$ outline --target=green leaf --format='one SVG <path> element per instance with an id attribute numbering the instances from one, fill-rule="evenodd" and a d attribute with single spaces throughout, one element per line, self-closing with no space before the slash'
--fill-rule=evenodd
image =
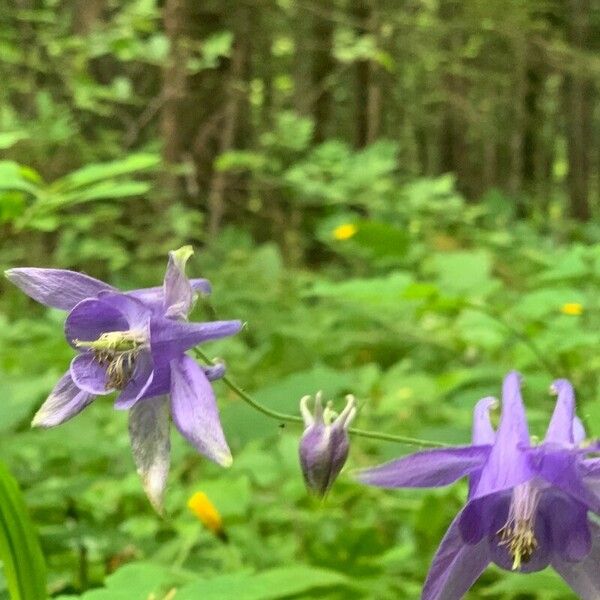
<path id="1" fill-rule="evenodd" d="M 381 258 L 404 257 L 408 248 L 409 240 L 409 236 L 406 231 L 383 222 L 371 221 L 365 221 L 359 223 L 357 232 L 353 238 L 354 242 L 368 251 L 374 258 Z"/>
<path id="2" fill-rule="evenodd" d="M 0 133 L 0 150 L 8 149 L 18 142 L 24 139 L 28 139 L 29 137 L 28 133 L 24 131 L 13 131 L 11 132 L 4 132 Z"/>
<path id="3" fill-rule="evenodd" d="M 306 592 L 319 588 L 327 588 L 343 586 L 348 584 L 348 580 L 341 574 L 331 571 L 305 566 L 277 568 L 254 574 L 242 573 L 230 574 L 192 583 L 181 588 L 177 593 L 177 600 L 222 600 L 226 598 L 234 598 L 238 600 L 275 600 Z"/>
<path id="4" fill-rule="evenodd" d="M 0 404 L 0 434 L 8 432 L 18 424 L 32 414 L 34 410 L 55 385 L 57 378 L 54 373 L 49 373 L 42 376 L 19 377 L 2 374 L 3 398 Z"/>
<path id="5" fill-rule="evenodd" d="M 437 274 L 441 291 L 451 294 L 483 296 L 490 292 L 494 284 L 491 274 L 492 262 L 490 255 L 484 251 L 458 251 L 437 254 L 433 258 L 433 266 Z"/>
<path id="6" fill-rule="evenodd" d="M 0 462 L 0 558 L 4 566 L 4 573 L 12 600 L 43 600 L 47 598 L 46 589 L 46 573 L 44 560 L 33 524 L 29 517 L 23 497 L 16 481 L 5 466 Z"/>
<path id="7" fill-rule="evenodd" d="M 143 600 L 154 597 L 162 598 L 167 592 L 175 586 L 190 581 L 191 577 L 189 573 L 185 572 L 175 573 L 171 570 L 158 564 L 140 562 L 126 565 L 120 568 L 113 574 L 106 578 L 105 585 L 106 587 L 89 591 L 81 596 L 60 596 L 55 600 L 72 600 L 76 598 L 83 600 L 129 600 L 138 599 Z"/>
<path id="8" fill-rule="evenodd" d="M 529 573 L 525 576 L 521 574 L 502 572 L 502 577 L 496 582 L 482 591 L 482 595 L 485 597 L 509 599 L 514 598 L 521 598 L 525 595 L 531 594 L 538 598 L 542 598 L 545 600 L 575 598 L 576 596 L 572 594 L 567 586 L 555 572 L 550 569 L 546 569 L 539 572 Z"/>
<path id="9" fill-rule="evenodd" d="M 142 195 L 148 192 L 150 188 L 149 184 L 143 182 L 131 181 L 105 181 L 81 190 L 58 196 L 52 203 L 53 205 L 78 204 L 84 202 L 99 200 L 123 198 Z"/>
<path id="10" fill-rule="evenodd" d="M 116 161 L 104 163 L 91 164 L 77 170 L 54 182 L 52 189 L 56 191 L 70 191 L 79 188 L 84 187 L 97 182 L 111 179 L 128 174 L 144 171 L 157 167 L 160 163 L 160 157 L 156 154 L 139 153 L 130 155 L 123 159 Z"/>
<path id="11" fill-rule="evenodd" d="M 39 189 L 27 179 L 27 170 L 16 162 L 12 161 L 0 161 L 0 190 L 23 191 L 36 195 Z"/>
<path id="12" fill-rule="evenodd" d="M 373 306 L 379 306 L 383 304 L 397 305 L 403 299 L 405 291 L 412 282 L 411 275 L 401 272 L 397 272 L 385 277 L 357 279 L 351 279 L 341 282 L 318 282 L 306 295 L 331 298 L 344 302 L 351 302 Z"/>

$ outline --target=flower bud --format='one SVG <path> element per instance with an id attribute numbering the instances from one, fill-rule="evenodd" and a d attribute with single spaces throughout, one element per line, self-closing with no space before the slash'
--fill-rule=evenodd
<path id="1" fill-rule="evenodd" d="M 355 398 L 350 395 L 346 397 L 347 403 L 343 411 L 338 415 L 332 410 L 329 403 L 323 410 L 321 392 L 317 392 L 315 399 L 314 408 L 312 413 L 307 406 L 311 396 L 304 396 L 300 401 L 300 409 L 305 425 L 305 430 L 300 441 L 299 450 L 299 456 L 304 478 L 308 489 L 319 496 L 324 496 L 332 485 L 346 461 L 349 449 L 348 429 L 356 414 Z"/>

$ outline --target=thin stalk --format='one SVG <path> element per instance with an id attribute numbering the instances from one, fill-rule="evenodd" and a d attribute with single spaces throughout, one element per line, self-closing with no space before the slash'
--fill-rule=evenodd
<path id="1" fill-rule="evenodd" d="M 356 436 L 383 441 L 393 442 L 406 445 L 435 448 L 436 447 L 446 447 L 448 444 L 416 438 L 385 433 L 355 428 L 349 428 L 349 433 Z M 232 391 L 248 404 L 266 416 L 275 420 L 300 424 L 304 424 L 302 417 L 279 412 L 271 409 L 263 405 L 254 399 L 228 377 L 224 376 L 222 380 Z M 203 360 L 206 364 L 211 365 L 215 364 L 204 352 L 197 348 L 193 348 L 196 356 Z"/>
<path id="2" fill-rule="evenodd" d="M 483 306 L 466 302 L 465 306 L 471 309 L 482 313 L 493 319 L 504 327 L 509 331 L 525 345 L 529 348 L 544 369 L 553 377 L 557 377 L 557 371 L 556 366 L 546 359 L 543 353 L 535 343 L 523 333 L 506 321 L 500 316 Z"/>

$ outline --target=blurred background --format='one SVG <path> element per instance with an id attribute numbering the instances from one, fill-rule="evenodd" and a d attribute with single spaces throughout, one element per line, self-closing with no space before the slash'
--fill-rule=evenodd
<path id="1" fill-rule="evenodd" d="M 149 0 L 0 0 L 0 267 L 50 266 L 80 270 L 125 289 L 161 283 L 168 251 L 190 242 L 197 249 L 188 274 L 212 280 L 212 303 L 199 302 L 192 319 L 239 318 L 249 323 L 240 336 L 204 347 L 208 354 L 225 358 L 232 378 L 271 408 L 296 413 L 299 397 L 321 390 L 341 408 L 345 393 L 354 392 L 361 406 L 357 426 L 453 443 L 468 441 L 471 409 L 480 396 L 499 394 L 502 376 L 512 367 L 522 371 L 532 434 L 543 435 L 554 402 L 547 389 L 554 377 L 571 377 L 578 391 L 579 411 L 590 434 L 600 435 L 600 299 L 600 5 L 591 0 Z M 62 333 L 63 313 L 38 306 L 4 280 L 0 281 L 0 455 L 20 483 L 41 539 L 52 596 L 104 599 L 199 598 L 262 600 L 285 598 L 368 599 L 417 598 L 432 555 L 465 495 L 464 484 L 437 491 L 387 492 L 360 487 L 344 472 L 324 504 L 307 497 L 297 464 L 298 428 L 272 421 L 251 410 L 220 383 L 215 384 L 235 462 L 229 471 L 218 470 L 175 435 L 166 519 L 160 519 L 146 502 L 130 456 L 125 415 L 111 410 L 111 399 L 101 399 L 72 421 L 50 431 L 30 430 L 29 421 L 72 358 Z M 523 576 L 488 569 L 469 598 L 566 600 L 574 597 L 551 571 Z M 355 438 L 347 467 L 364 466 L 408 452 L 410 448 Z M 230 542 L 219 540 L 185 505 L 194 492 L 204 492 L 220 513 Z M 0 575 L 0 599 L 9 597 Z"/>

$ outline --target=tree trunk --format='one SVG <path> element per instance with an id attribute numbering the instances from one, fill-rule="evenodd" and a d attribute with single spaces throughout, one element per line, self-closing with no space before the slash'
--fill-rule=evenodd
<path id="1" fill-rule="evenodd" d="M 440 134 L 440 155 L 442 172 L 456 172 L 458 188 L 470 198 L 471 190 L 467 137 L 468 125 L 463 107 L 467 97 L 467 82 L 460 67 L 461 59 L 460 51 L 462 44 L 462 32 L 459 28 L 464 8 L 458 0 L 442 0 L 439 5 L 440 17 L 448 29 L 442 41 L 442 48 L 448 57 L 449 68 L 443 77 L 446 98 Z"/>
<path id="2" fill-rule="evenodd" d="M 567 135 L 569 168 L 568 173 L 568 183 L 570 203 L 569 207 L 571 216 L 582 221 L 589 220 L 591 215 L 589 200 L 589 181 L 590 169 L 589 152 L 591 140 L 592 114 L 590 99 L 591 91 L 591 84 L 584 65 L 579 61 L 573 65 L 572 70 L 567 79 L 566 91 L 567 99 Z M 590 4 L 590 0 L 569 0 L 570 15 L 569 34 L 569 40 L 574 49 L 584 49 L 588 46 Z"/>
<path id="3" fill-rule="evenodd" d="M 527 90 L 527 84 L 526 75 L 527 71 L 526 42 L 521 31 L 516 31 L 512 40 L 514 76 L 512 90 L 512 118 L 509 145 L 510 156 L 509 163 L 508 191 L 517 204 L 517 214 L 524 216 L 525 209 L 522 202 L 523 188 L 523 171 L 525 120 L 525 101 Z"/>
<path id="4" fill-rule="evenodd" d="M 381 90 L 378 79 L 378 65 L 372 60 L 367 59 L 356 62 L 356 146 L 360 148 L 374 142 L 378 135 L 381 123 L 382 101 Z M 377 15 L 371 0 L 355 0 L 353 15 L 360 25 L 357 29 L 358 36 L 370 33 L 375 36 L 377 35 Z"/>
<path id="5" fill-rule="evenodd" d="M 181 114 L 188 89 L 186 65 L 187 61 L 187 53 L 185 49 L 184 38 L 186 27 L 186 23 L 189 17 L 185 0 L 165 0 L 163 17 L 165 31 L 170 43 L 169 53 L 163 76 L 163 107 L 161 117 L 161 132 L 163 143 L 163 157 L 165 165 L 162 184 L 163 192 L 168 199 L 177 198 L 181 190 L 181 185 L 174 171 L 176 166 L 182 159 L 184 150 L 181 132 Z"/>
<path id="6" fill-rule="evenodd" d="M 314 143 L 320 143 L 324 141 L 330 130 L 330 119 L 332 99 L 331 88 L 329 78 L 334 70 L 335 64 L 333 58 L 333 44 L 334 24 L 332 20 L 323 16 L 320 11 L 313 15 L 312 41 L 314 45 L 312 65 L 312 82 L 316 92 L 316 97 L 313 106 L 313 115 L 315 124 L 314 131 Z M 333 0 L 321 0 L 320 6 L 325 14 L 333 8 Z"/>
<path id="7" fill-rule="evenodd" d="M 240 5 L 236 19 L 236 37 L 233 48 L 229 74 L 227 83 L 226 100 L 221 128 L 221 133 L 218 140 L 218 155 L 222 154 L 235 148 L 236 134 L 241 119 L 240 110 L 245 91 L 244 77 L 248 61 L 250 36 L 248 30 L 249 16 L 245 7 Z M 214 240 L 220 228 L 225 209 L 225 197 L 228 179 L 227 172 L 216 170 L 213 175 L 208 200 L 209 220 L 208 227 L 209 237 Z"/>

